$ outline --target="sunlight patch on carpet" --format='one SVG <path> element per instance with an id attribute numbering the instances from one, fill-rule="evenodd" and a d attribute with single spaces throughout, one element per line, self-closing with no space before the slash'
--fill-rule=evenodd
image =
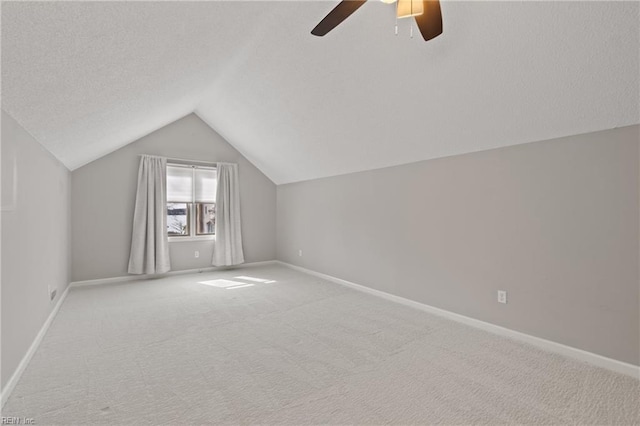
<path id="1" fill-rule="evenodd" d="M 266 279 L 262 278 L 258 278 L 247 276 L 236 276 L 238 277 L 234 277 L 234 278 L 243 280 L 267 284 L 277 282 L 274 280 Z"/>
<path id="2" fill-rule="evenodd" d="M 249 284 L 244 282 L 227 280 L 223 279 L 217 279 L 215 280 L 210 280 L 206 281 L 198 282 L 200 284 L 212 286 L 220 288 L 231 289 L 237 288 L 254 286 L 254 284 Z"/>

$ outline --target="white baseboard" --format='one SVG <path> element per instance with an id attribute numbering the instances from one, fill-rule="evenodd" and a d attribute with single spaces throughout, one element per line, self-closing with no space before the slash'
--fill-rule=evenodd
<path id="1" fill-rule="evenodd" d="M 268 261 L 254 262 L 236 265 L 232 267 L 226 266 L 221 266 L 217 267 L 213 266 L 209 267 L 175 271 L 171 271 L 163 274 L 155 275 L 150 275 L 146 274 L 122 276 L 109 278 L 97 279 L 71 282 L 70 286 L 74 287 L 78 287 L 98 285 L 135 281 L 153 278 L 161 278 L 166 276 L 170 276 L 187 274 L 205 272 L 218 271 L 227 270 L 231 268 L 243 268 L 261 266 L 272 264 L 274 264 L 278 261 L 272 260 Z"/>
<path id="2" fill-rule="evenodd" d="M 502 336 L 524 342 L 545 350 L 567 356 L 600 367 L 635 378 L 640 380 L 640 367 L 593 353 L 537 337 L 500 326 L 455 313 L 368 287 L 305 268 L 281 261 L 275 261 L 281 265 L 342 285 L 401 304 L 411 307 L 458 322 Z"/>
<path id="3" fill-rule="evenodd" d="M 72 285 L 68 285 L 64 291 L 54 307 L 32 343 L 16 369 L 2 391 L 0 397 L 1 403 L 0 407 L 3 407 L 8 399 L 29 363 L 42 341 L 65 299 Z"/>

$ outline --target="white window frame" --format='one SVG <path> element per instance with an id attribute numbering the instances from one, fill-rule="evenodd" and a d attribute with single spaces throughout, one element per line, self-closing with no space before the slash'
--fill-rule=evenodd
<path id="1" fill-rule="evenodd" d="M 196 230 L 196 218 L 195 183 L 195 175 L 192 179 L 192 201 L 186 203 L 189 211 L 188 213 L 189 229 L 190 234 L 187 236 L 174 236 L 168 235 L 168 242 L 182 242 L 205 241 L 215 241 L 215 234 L 205 235 L 197 235 Z M 167 162 L 167 166 L 189 168 L 194 170 L 197 169 L 217 170 L 216 166 L 205 166 L 194 164 L 181 163 Z M 165 206 L 165 216 L 167 215 L 166 210 L 166 204 L 173 202 L 167 198 Z"/>

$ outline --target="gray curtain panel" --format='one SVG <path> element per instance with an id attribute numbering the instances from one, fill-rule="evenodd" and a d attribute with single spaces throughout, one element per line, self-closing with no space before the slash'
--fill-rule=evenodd
<path id="1" fill-rule="evenodd" d="M 242 244 L 238 168 L 237 164 L 217 163 L 217 170 L 216 218 L 215 225 L 215 243 L 212 264 L 217 266 L 234 265 L 244 263 Z"/>
<path id="2" fill-rule="evenodd" d="M 131 249 L 128 270 L 129 274 L 156 274 L 168 272 L 170 268 L 169 248 L 166 224 L 166 158 L 144 155 L 141 159 L 139 167 L 137 191 L 134 215 Z"/>

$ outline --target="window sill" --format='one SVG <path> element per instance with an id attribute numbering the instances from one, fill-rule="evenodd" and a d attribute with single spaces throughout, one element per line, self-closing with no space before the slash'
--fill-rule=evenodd
<path id="1" fill-rule="evenodd" d="M 199 236 L 177 237 L 168 237 L 168 240 L 170 243 L 175 242 L 191 242 L 214 241 L 216 236 L 212 235 L 207 235 L 205 236 Z"/>

